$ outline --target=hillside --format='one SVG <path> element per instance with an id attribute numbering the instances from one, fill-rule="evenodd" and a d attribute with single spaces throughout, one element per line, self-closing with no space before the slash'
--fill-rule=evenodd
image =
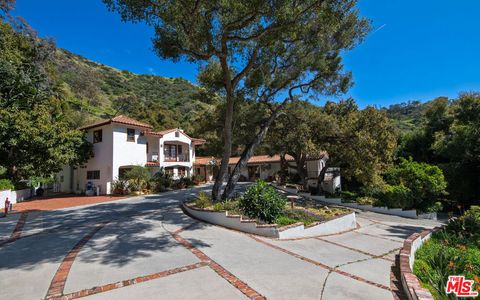
<path id="1" fill-rule="evenodd" d="M 423 117 L 428 107 L 428 102 L 423 103 L 419 101 L 410 101 L 402 103 L 390 105 L 390 106 L 386 108 L 382 108 L 382 110 L 386 111 L 388 117 L 393 120 L 394 123 L 400 132 L 404 132 L 413 130 L 419 127 L 423 121 Z"/>
<path id="2" fill-rule="evenodd" d="M 206 112 L 214 109 L 215 100 L 202 89 L 183 79 L 177 78 L 168 78 L 151 75 L 141 75 L 96 63 L 85 58 L 62 49 L 57 49 L 55 62 L 58 79 L 63 83 L 63 90 L 65 98 L 69 105 L 75 112 L 75 124 L 82 125 L 97 119 L 110 117 L 117 114 L 122 113 L 149 123 L 157 129 L 176 127 L 181 127 L 188 131 L 193 130 L 194 123 Z"/>

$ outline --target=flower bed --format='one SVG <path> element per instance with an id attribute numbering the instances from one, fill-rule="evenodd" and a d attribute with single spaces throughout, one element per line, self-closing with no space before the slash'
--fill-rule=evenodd
<path id="1" fill-rule="evenodd" d="M 432 234 L 430 240 L 423 239 L 423 245 L 416 250 L 413 268 L 413 272 L 419 279 L 423 287 L 428 289 L 435 299 L 442 299 L 446 298 L 445 289 L 449 275 L 463 275 L 467 279 L 475 281 L 474 289 L 480 293 L 480 207 L 473 206 L 465 215 L 457 219 L 450 220 L 446 227 Z"/>

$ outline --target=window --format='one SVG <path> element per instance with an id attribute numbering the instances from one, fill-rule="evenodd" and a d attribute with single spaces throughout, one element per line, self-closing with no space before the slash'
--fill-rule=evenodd
<path id="1" fill-rule="evenodd" d="M 147 141 L 146 146 L 146 152 L 148 155 L 149 149 L 149 145 Z"/>
<path id="2" fill-rule="evenodd" d="M 93 133 L 93 143 L 97 143 L 102 142 L 103 133 L 101 129 L 99 130 L 95 130 Z"/>
<path id="3" fill-rule="evenodd" d="M 165 160 L 176 160 L 176 145 L 173 145 L 165 144 L 164 148 L 164 152 Z"/>
<path id="4" fill-rule="evenodd" d="M 130 142 L 135 142 L 135 129 L 127 128 L 127 141 Z"/>
<path id="5" fill-rule="evenodd" d="M 180 135 L 180 134 L 177 130 L 175 133 L 175 137 L 179 137 Z"/>
<path id="6" fill-rule="evenodd" d="M 100 179 L 100 172 L 99 170 L 95 170 L 93 171 L 87 171 L 87 180 L 96 180 Z"/>
<path id="7" fill-rule="evenodd" d="M 181 177 L 185 177 L 187 174 L 186 168 L 184 167 L 179 167 L 178 170 L 178 175 Z"/>
<path id="8" fill-rule="evenodd" d="M 196 175 L 200 175 L 200 172 L 201 174 L 200 168 L 196 168 Z"/>

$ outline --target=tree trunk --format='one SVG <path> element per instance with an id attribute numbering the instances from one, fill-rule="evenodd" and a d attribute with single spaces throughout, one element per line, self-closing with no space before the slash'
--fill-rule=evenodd
<path id="1" fill-rule="evenodd" d="M 234 108 L 234 87 L 231 80 L 230 70 L 225 54 L 225 56 L 220 59 L 226 93 L 226 105 L 224 135 L 224 148 L 223 155 L 220 168 L 219 168 L 212 191 L 212 200 L 215 202 L 220 201 L 220 191 L 227 171 L 230 155 L 231 157 L 232 135 L 233 120 Z M 227 49 L 225 42 L 223 40 L 222 45 L 222 49 Z"/>
<path id="2" fill-rule="evenodd" d="M 279 113 L 280 108 L 275 110 L 269 118 L 264 123 L 252 142 L 245 148 L 241 155 L 240 159 L 235 166 L 229 178 L 227 185 L 221 199 L 226 199 L 232 197 L 235 186 L 239 179 L 241 174 L 241 170 L 247 166 L 248 161 L 253 155 L 256 148 L 264 139 L 267 133 L 270 126 L 275 119 Z"/>
<path id="3" fill-rule="evenodd" d="M 212 189 L 212 198 L 214 202 L 219 201 L 220 199 L 220 191 L 227 171 L 230 155 L 231 157 L 232 133 L 233 113 L 234 103 L 233 96 L 227 97 L 227 102 L 225 123 L 224 132 L 224 148 L 223 155 L 220 167 L 217 174 L 214 185 Z"/>
<path id="4" fill-rule="evenodd" d="M 281 154 L 280 157 L 280 178 L 280 184 L 285 184 L 286 182 L 288 171 L 288 165 L 286 161 L 285 154 Z"/>
<path id="5" fill-rule="evenodd" d="M 295 159 L 297 172 L 301 179 L 303 190 L 308 190 L 308 182 L 306 176 L 307 178 L 307 173 L 305 165 L 305 157 L 299 156 L 301 157 L 295 156 L 294 157 Z"/>
<path id="6" fill-rule="evenodd" d="M 325 157 L 321 159 L 324 160 L 325 163 L 322 169 L 319 174 L 319 175 L 317 179 L 317 194 L 323 194 L 323 192 L 322 183 L 324 182 L 326 173 L 328 167 L 328 163 L 329 159 Z"/>

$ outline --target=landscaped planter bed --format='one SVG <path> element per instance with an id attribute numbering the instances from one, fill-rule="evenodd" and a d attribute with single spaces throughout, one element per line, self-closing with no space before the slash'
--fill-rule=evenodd
<path id="1" fill-rule="evenodd" d="M 339 198 L 327 198 L 324 196 L 316 196 L 309 193 L 302 192 L 298 192 L 296 189 L 288 188 L 281 186 L 275 186 L 276 188 L 285 192 L 298 195 L 302 197 L 309 198 L 318 201 L 331 204 L 343 206 L 355 209 L 359 209 L 369 211 L 385 214 L 392 215 L 416 219 L 428 219 L 437 220 L 437 212 L 420 214 L 415 210 L 404 210 L 400 208 L 392 208 L 376 206 L 369 205 L 359 204 L 355 202 L 347 202 L 343 199 Z"/>
<path id="2" fill-rule="evenodd" d="M 244 216 L 236 214 L 231 214 L 227 211 L 216 211 L 209 209 L 196 208 L 192 203 L 184 203 L 183 208 L 188 214 L 200 220 L 213 224 L 245 232 L 273 238 L 283 239 L 300 238 L 334 234 L 355 229 L 357 225 L 354 211 L 346 214 L 334 217 L 324 221 L 316 222 L 306 226 L 301 222 L 281 227 L 275 224 L 262 224 L 254 220 L 249 219 Z"/>

